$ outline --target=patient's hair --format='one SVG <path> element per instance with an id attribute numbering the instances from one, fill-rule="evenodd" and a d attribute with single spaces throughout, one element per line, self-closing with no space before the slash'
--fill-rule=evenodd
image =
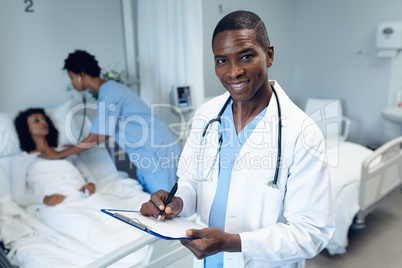
<path id="1" fill-rule="evenodd" d="M 81 72 L 83 72 L 93 77 L 99 77 L 101 69 L 100 68 L 97 61 L 94 56 L 85 51 L 81 50 L 77 50 L 74 52 L 69 54 L 67 58 L 65 61 L 64 67 L 63 69 L 70 71 L 76 74 L 81 74 Z"/>
<path id="2" fill-rule="evenodd" d="M 225 31 L 234 30 L 253 30 L 255 33 L 257 41 L 262 48 L 266 50 L 270 44 L 270 42 L 267 31 L 265 25 L 259 16 L 251 12 L 247 11 L 237 11 L 230 13 L 221 19 L 218 23 L 213 33 L 212 41 L 212 45 L 217 34 Z"/>
<path id="3" fill-rule="evenodd" d="M 35 150 L 36 146 L 32 138 L 31 134 L 29 130 L 28 123 L 27 121 L 29 116 L 33 114 L 41 114 L 44 116 L 49 128 L 49 133 L 46 137 L 49 146 L 53 147 L 57 147 L 58 143 L 58 131 L 49 117 L 45 114 L 44 109 L 40 108 L 30 108 L 25 111 L 19 113 L 17 117 L 15 118 L 14 122 L 17 132 L 19 138 L 20 144 L 21 149 L 28 152 Z"/>

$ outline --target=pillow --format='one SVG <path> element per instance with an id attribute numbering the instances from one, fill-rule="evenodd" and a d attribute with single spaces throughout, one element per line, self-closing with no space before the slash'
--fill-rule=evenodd
<path id="1" fill-rule="evenodd" d="M 0 157 L 9 156 L 17 154 L 20 152 L 18 136 L 17 135 L 14 124 L 13 119 L 10 114 L 4 112 L 0 112 Z"/>
<path id="2" fill-rule="evenodd" d="M 76 144 L 79 137 L 80 132 L 83 121 L 82 108 L 82 104 L 78 103 L 71 99 L 66 102 L 58 106 L 59 107 L 45 109 L 46 114 L 50 117 L 55 126 L 59 132 L 59 146 L 70 144 Z M 81 139 L 86 137 L 89 133 L 90 123 L 88 118 L 85 118 L 84 126 L 84 130 L 81 136 Z"/>
<path id="3" fill-rule="evenodd" d="M 71 99 L 56 107 L 45 109 L 46 114 L 50 117 L 59 132 L 59 145 L 71 144 L 75 144 L 78 138 L 83 120 L 82 109 L 79 105 L 74 105 L 74 101 Z M 21 152 L 19 142 L 18 136 L 16 132 L 12 116 L 9 114 L 4 112 L 0 112 L 0 157 L 10 156 L 15 155 Z M 84 130 L 81 138 L 85 137 L 89 134 L 90 124 L 89 119 L 86 118 L 84 124 Z"/>
<path id="4" fill-rule="evenodd" d="M 10 190 L 10 176 L 11 164 L 14 157 L 1 157 L 0 160 L 0 199 L 9 194 Z"/>

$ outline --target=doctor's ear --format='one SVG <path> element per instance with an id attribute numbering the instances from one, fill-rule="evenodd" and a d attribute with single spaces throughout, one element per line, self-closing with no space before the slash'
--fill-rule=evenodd
<path id="1" fill-rule="evenodd" d="M 266 60 L 267 68 L 271 67 L 273 63 L 274 57 L 274 47 L 273 45 L 269 45 L 267 49 L 266 50 Z"/>

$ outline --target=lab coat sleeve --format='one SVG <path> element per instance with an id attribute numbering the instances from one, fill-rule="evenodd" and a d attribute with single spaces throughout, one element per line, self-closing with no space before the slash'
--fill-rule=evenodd
<path id="1" fill-rule="evenodd" d="M 37 204 L 43 204 L 44 196 L 33 195 L 27 193 L 27 183 L 26 179 L 27 175 L 27 168 L 31 160 L 30 156 L 24 154 L 15 157 L 12 163 L 11 172 L 11 193 L 13 198 L 15 202 L 22 206 L 27 206 Z"/>
<path id="2" fill-rule="evenodd" d="M 83 176 L 86 182 L 88 183 L 92 183 L 96 185 L 96 179 L 94 175 L 92 173 L 86 166 L 79 156 L 75 155 L 72 155 L 66 158 L 80 171 L 80 172 Z"/>
<path id="3" fill-rule="evenodd" d="M 321 133 L 316 127 L 311 132 L 304 135 L 300 135 L 296 140 L 293 163 L 288 168 L 288 179 L 283 201 L 283 219 L 279 222 L 270 226 L 256 231 L 240 233 L 243 256 L 245 263 L 253 259 L 260 259 L 273 266 L 297 262 L 314 256 L 324 249 L 332 235 L 334 229 L 334 225 L 329 174 L 324 160 L 325 154 L 325 144 Z"/>
<path id="4" fill-rule="evenodd" d="M 206 120 L 202 115 L 202 109 L 200 108 L 196 113 L 193 119 L 192 124 L 192 128 L 188 138 L 181 154 L 178 167 L 177 175 L 179 179 L 178 182 L 179 187 L 176 196 L 181 198 L 183 201 L 183 208 L 179 216 L 187 217 L 191 216 L 196 212 L 197 204 L 197 187 L 199 182 L 195 180 L 197 169 L 197 157 L 196 152 L 201 138 L 201 134 L 203 129 L 205 125 Z"/>

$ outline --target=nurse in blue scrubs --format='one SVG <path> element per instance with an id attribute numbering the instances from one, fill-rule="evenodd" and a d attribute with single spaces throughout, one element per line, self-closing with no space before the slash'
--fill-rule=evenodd
<path id="1" fill-rule="evenodd" d="M 125 150 L 132 163 L 136 166 L 138 179 L 145 191 L 152 193 L 161 189 L 169 191 L 176 181 L 177 162 L 181 151 L 175 139 L 164 122 L 158 117 L 151 113 L 151 109 L 142 101 L 136 93 L 123 84 L 100 78 L 100 69 L 95 57 L 85 51 L 77 50 L 68 56 L 65 62 L 64 68 L 67 72 L 75 89 L 79 92 L 86 89 L 98 93 L 98 102 L 97 113 L 88 136 L 76 145 L 59 152 L 52 150 L 43 151 L 41 156 L 51 159 L 57 159 L 82 152 L 103 142 L 112 136 L 121 148 Z"/>

